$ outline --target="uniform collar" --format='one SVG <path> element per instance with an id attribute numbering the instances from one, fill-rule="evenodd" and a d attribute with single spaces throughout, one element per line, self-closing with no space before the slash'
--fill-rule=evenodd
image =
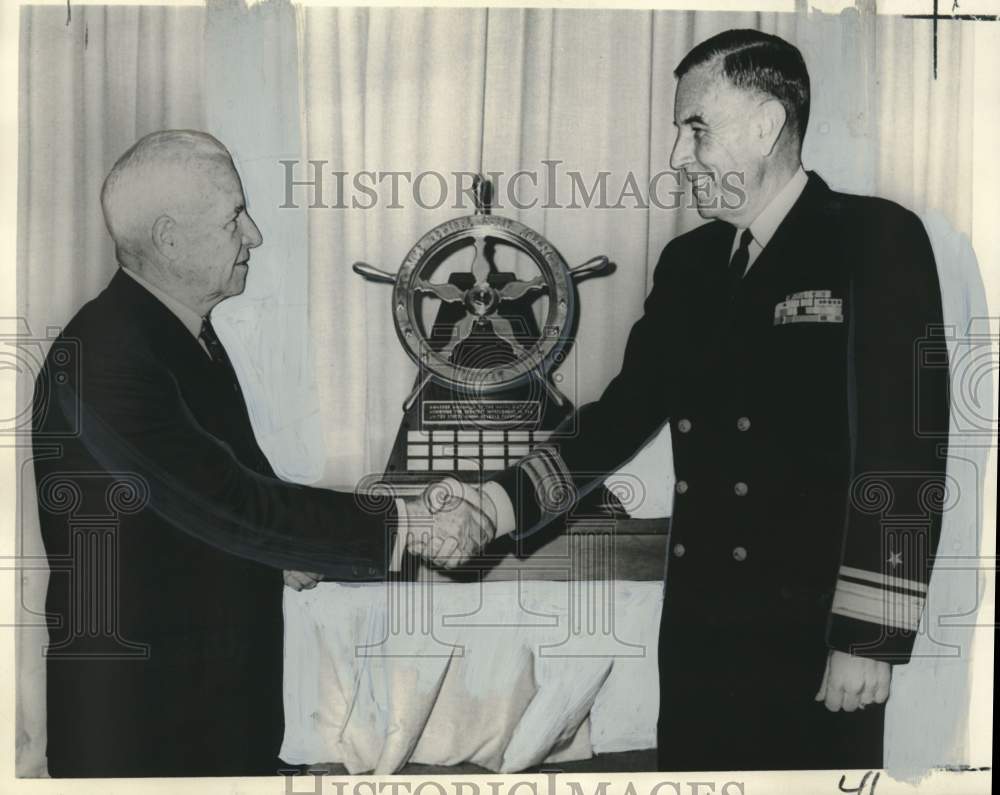
<path id="1" fill-rule="evenodd" d="M 808 176 L 800 163 L 799 168 L 783 188 L 779 191 L 751 224 L 749 228 L 753 236 L 754 241 L 762 248 L 766 247 L 782 222 L 801 195 L 808 182 Z M 743 230 L 737 229 L 736 239 L 738 240 Z"/>
<path id="2" fill-rule="evenodd" d="M 131 269 L 120 267 L 120 271 L 130 277 L 164 305 L 183 325 L 197 340 L 200 336 L 203 320 L 196 312 L 145 279 Z"/>

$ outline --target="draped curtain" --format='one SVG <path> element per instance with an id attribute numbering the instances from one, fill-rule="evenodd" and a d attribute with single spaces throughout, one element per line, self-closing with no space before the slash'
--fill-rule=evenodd
<path id="1" fill-rule="evenodd" d="M 101 181 L 119 154 L 144 133 L 167 126 L 206 129 L 230 147 L 246 187 L 250 211 L 263 231 L 264 245 L 255 252 L 246 294 L 219 306 L 216 325 L 246 386 L 254 428 L 278 472 L 288 479 L 345 487 L 383 468 L 417 371 L 394 335 L 388 287 L 363 281 L 350 268 L 362 260 L 394 273 L 412 244 L 432 226 L 472 210 L 454 208 L 453 183 L 442 207 L 418 206 L 404 180 L 395 208 L 384 180 L 374 209 L 310 207 L 313 187 L 295 186 L 289 206 L 287 179 L 313 180 L 313 160 L 323 172 L 324 204 L 337 204 L 336 173 L 387 172 L 502 172 L 507 178 L 522 169 L 539 174 L 537 207 L 518 209 L 501 193 L 502 213 L 526 223 L 553 243 L 571 266 L 603 253 L 618 264 L 616 273 L 580 284 L 580 323 L 574 350 L 560 369 L 561 385 L 576 404 L 594 400 L 619 367 L 630 326 L 640 316 L 657 255 L 668 240 L 702 222 L 691 209 L 625 206 L 617 209 L 544 207 L 550 189 L 562 205 L 570 203 L 571 169 L 588 188 L 605 170 L 613 205 L 630 173 L 644 192 L 652 176 L 667 169 L 672 143 L 673 67 L 696 42 L 729 27 L 753 27 L 784 36 L 801 47 L 812 77 L 813 105 L 803 160 L 838 189 L 883 195 L 921 212 L 936 211 L 968 235 L 973 223 L 972 96 L 990 76 L 973 72 L 977 29 L 968 24 L 942 24 L 938 32 L 938 77 L 931 71 L 931 24 L 849 10 L 839 15 L 525 9 L 418 9 L 301 7 L 276 0 L 246 8 L 234 2 L 201 8 L 73 7 L 24 6 L 21 17 L 18 287 L 19 311 L 37 337 L 62 324 L 106 283 L 115 266 L 97 200 Z M 43 605 L 46 575 L 41 565 L 22 575 L 18 663 L 18 771 L 24 776 L 44 770 Z M 32 484 L 21 479 L 20 554 L 43 562 Z M 670 467 L 667 440 L 661 438 L 649 465 L 667 481 Z M 556 185 L 549 185 L 544 161 L 558 161 Z M 424 201 L 433 204 L 437 182 L 426 179 Z M 31 387 L 26 378 L 18 394 L 28 401 Z M 675 184 L 665 178 L 661 198 Z"/>
<path id="2" fill-rule="evenodd" d="M 630 325 L 639 317 L 659 249 L 672 237 L 700 222 L 692 210 L 646 209 L 627 201 L 621 209 L 572 208 L 570 172 L 577 171 L 586 190 L 607 170 L 608 204 L 614 204 L 630 172 L 640 186 L 648 186 L 652 174 L 666 169 L 672 142 L 672 67 L 696 40 L 728 27 L 760 25 L 759 15 L 716 15 L 536 9 L 407 9 L 305 8 L 303 13 L 306 159 L 328 163 L 327 169 L 352 174 L 396 170 L 441 172 L 451 181 L 449 198 L 454 197 L 453 172 L 499 172 L 496 211 L 526 223 L 553 243 L 571 266 L 603 252 L 619 265 L 616 274 L 580 284 L 580 327 L 572 353 L 559 369 L 560 385 L 576 403 L 594 399 L 619 365 Z M 324 413 L 329 482 L 347 476 L 347 483 L 384 466 L 416 371 L 395 338 L 387 290 L 363 281 L 350 271 L 352 261 L 368 261 L 394 273 L 413 243 L 430 227 L 461 214 L 449 202 L 437 209 L 422 209 L 404 189 L 405 210 L 389 210 L 392 189 L 385 183 L 376 209 L 315 209 L 310 214 L 310 337 L 322 355 L 315 360 L 315 373 Z M 537 176 L 538 188 L 514 191 L 514 201 L 535 206 L 523 210 L 511 202 L 507 187 L 513 175 L 523 170 Z M 545 161 L 556 163 L 554 182 Z M 364 307 L 362 334 L 357 308 Z M 664 204 L 671 183 L 664 179 Z M 359 422 L 343 422 L 344 412 Z"/>

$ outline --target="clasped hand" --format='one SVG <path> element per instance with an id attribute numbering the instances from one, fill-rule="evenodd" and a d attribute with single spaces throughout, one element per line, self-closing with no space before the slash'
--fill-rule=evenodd
<path id="1" fill-rule="evenodd" d="M 463 564 L 480 552 L 496 536 L 496 509 L 491 500 L 482 490 L 452 478 L 446 478 L 441 481 L 428 485 L 421 496 L 406 501 L 406 527 L 408 551 L 444 568 L 451 569 Z"/>
<path id="2" fill-rule="evenodd" d="M 828 656 L 827 664 L 819 691 L 814 700 L 824 702 L 828 710 L 835 712 L 841 710 L 852 712 L 858 709 L 863 709 L 868 705 L 885 703 L 890 693 L 891 667 L 887 662 L 855 656 L 836 650 L 831 650 Z"/>

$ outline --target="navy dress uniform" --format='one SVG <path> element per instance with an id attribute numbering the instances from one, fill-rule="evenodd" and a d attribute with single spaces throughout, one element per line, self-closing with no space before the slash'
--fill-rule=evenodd
<path id="1" fill-rule="evenodd" d="M 916 215 L 888 201 L 834 192 L 814 173 L 745 276 L 746 241 L 726 222 L 713 221 L 675 239 L 663 250 L 643 315 L 631 331 L 621 370 L 597 402 L 581 407 L 573 435 L 538 449 L 497 479 L 514 504 L 519 535 L 530 533 L 561 514 L 636 452 L 667 420 L 671 424 L 676 490 L 660 637 L 659 766 L 665 770 L 867 768 L 881 766 L 884 707 L 873 705 L 855 713 L 831 712 L 815 700 L 830 648 L 894 663 L 906 663 L 918 625 L 940 527 L 949 403 L 947 366 L 940 293 L 931 246 Z M 939 366 L 918 368 L 928 355 Z"/>

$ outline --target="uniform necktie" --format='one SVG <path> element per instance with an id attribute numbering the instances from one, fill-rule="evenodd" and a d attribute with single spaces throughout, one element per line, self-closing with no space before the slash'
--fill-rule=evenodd
<path id="1" fill-rule="evenodd" d="M 735 294 L 744 275 L 749 261 L 749 246 L 754 237 L 749 229 L 745 229 L 741 235 L 739 245 L 733 255 L 729 266 L 730 288 L 731 294 Z"/>

